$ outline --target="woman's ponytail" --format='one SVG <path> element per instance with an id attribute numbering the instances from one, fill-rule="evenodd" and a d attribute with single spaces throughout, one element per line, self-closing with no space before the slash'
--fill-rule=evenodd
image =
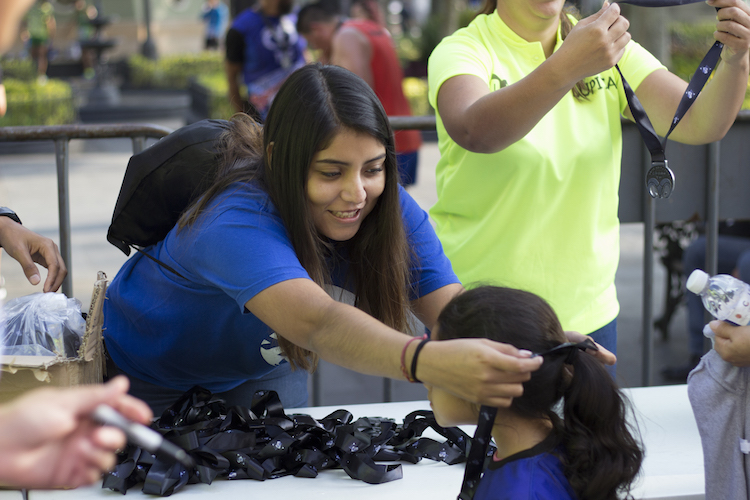
<path id="1" fill-rule="evenodd" d="M 564 394 L 562 429 L 562 440 L 567 452 L 565 463 L 566 476 L 579 498 L 590 500 L 605 499 L 616 499 L 629 494 L 630 486 L 638 474 L 644 456 L 637 430 L 631 427 L 626 418 L 629 409 L 626 400 L 602 364 L 595 357 L 573 349 L 568 360 L 572 369 L 572 376 Z"/>

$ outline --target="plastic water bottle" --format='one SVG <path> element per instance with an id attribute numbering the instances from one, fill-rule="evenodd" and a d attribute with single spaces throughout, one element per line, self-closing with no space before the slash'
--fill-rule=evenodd
<path id="1" fill-rule="evenodd" d="M 729 275 L 721 274 L 711 277 L 702 270 L 696 269 L 689 276 L 686 285 L 688 290 L 700 296 L 705 307 L 715 318 L 737 325 L 744 326 L 750 323 L 750 285 Z"/>

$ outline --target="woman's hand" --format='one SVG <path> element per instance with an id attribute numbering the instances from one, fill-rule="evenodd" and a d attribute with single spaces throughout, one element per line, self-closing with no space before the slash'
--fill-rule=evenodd
<path id="1" fill-rule="evenodd" d="M 707 4 L 718 9 L 716 29 L 713 37 L 724 45 L 721 57 L 723 62 L 733 65 L 743 62 L 747 63 L 748 52 L 750 48 L 750 8 L 741 0 L 707 0 Z"/>
<path id="2" fill-rule="evenodd" d="M 425 345 L 418 360 L 416 376 L 423 382 L 450 392 L 463 399 L 472 402 L 497 407 L 509 407 L 513 398 L 523 395 L 523 382 L 529 380 L 532 372 L 538 369 L 543 361 L 542 357 L 531 358 L 531 352 L 518 349 L 512 346 L 485 339 L 450 339 L 452 340 L 430 341 Z"/>
<path id="3" fill-rule="evenodd" d="M 578 22 L 573 28 L 556 54 L 559 57 L 566 57 L 571 78 L 575 82 L 587 77 L 593 76 L 611 68 L 620 60 L 631 37 L 627 31 L 630 22 L 621 15 L 619 5 L 605 2 L 600 11 Z"/>
<path id="4" fill-rule="evenodd" d="M 591 355 L 592 355 L 605 365 L 615 365 L 617 361 L 616 356 L 599 344 L 595 343 L 598 348 L 598 352 L 591 349 L 584 351 Z M 582 342 L 588 338 L 587 336 L 575 331 L 564 331 L 565 335 L 569 342 L 579 343 Z"/>

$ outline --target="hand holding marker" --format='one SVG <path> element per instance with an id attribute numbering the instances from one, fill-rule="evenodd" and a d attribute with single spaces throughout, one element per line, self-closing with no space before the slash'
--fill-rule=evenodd
<path id="1" fill-rule="evenodd" d="M 109 406 L 105 405 L 99 405 L 95 410 L 93 415 L 94 419 L 105 425 L 109 425 L 117 428 L 123 431 L 126 435 L 129 441 L 155 454 L 161 454 L 167 456 L 183 465 L 189 469 L 195 466 L 193 458 L 183 449 L 165 439 L 157 432 L 142 424 L 129 420 Z"/>

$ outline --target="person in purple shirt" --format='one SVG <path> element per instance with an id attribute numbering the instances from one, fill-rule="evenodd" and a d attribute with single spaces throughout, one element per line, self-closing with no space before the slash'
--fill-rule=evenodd
<path id="1" fill-rule="evenodd" d="M 234 19 L 226 36 L 226 58 L 225 65 L 230 103 L 235 111 L 240 112 L 245 111 L 260 119 L 264 119 L 280 86 L 291 73 L 306 63 L 306 42 L 296 31 L 296 17 L 292 12 L 292 0 L 259 0 L 256 6 L 244 10 Z M 239 83 L 240 76 L 246 87 L 248 99 L 242 100 Z"/>

